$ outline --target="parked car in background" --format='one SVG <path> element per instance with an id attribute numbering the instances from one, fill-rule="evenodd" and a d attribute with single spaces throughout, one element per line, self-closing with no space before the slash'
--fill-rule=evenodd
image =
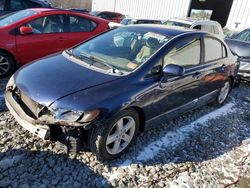
<path id="1" fill-rule="evenodd" d="M 205 20 L 198 19 L 192 18 L 177 18 L 173 19 L 170 19 L 163 23 L 165 24 L 163 25 L 176 26 L 182 27 L 195 29 L 208 32 L 213 34 L 221 38 L 221 39 L 224 38 L 223 30 L 221 26 L 217 21 Z"/>
<path id="2" fill-rule="evenodd" d="M 23 65 L 29 62 L 47 55 L 61 51 L 109 29 L 109 22 L 103 19 L 71 11 L 51 9 L 26 9 L 1 18 L 0 19 L 0 77 L 5 77 L 11 74 L 19 65 Z"/>
<path id="3" fill-rule="evenodd" d="M 244 30 L 238 34 L 234 35 L 230 38 L 225 38 L 226 43 L 227 43 L 233 53 L 234 54 L 238 56 L 238 59 L 240 62 L 239 74 L 241 79 L 245 80 L 250 81 L 250 28 Z"/>
<path id="4" fill-rule="evenodd" d="M 29 8 L 50 8 L 51 6 L 51 4 L 46 0 L 0 0 L 0 16 L 13 12 Z"/>
<path id="5" fill-rule="evenodd" d="M 95 16 L 108 20 L 112 22 L 120 23 L 125 16 L 123 14 L 114 12 L 104 11 L 93 11 L 88 14 Z"/>
<path id="6" fill-rule="evenodd" d="M 159 20 L 149 19 L 140 19 L 128 18 L 124 18 L 120 23 L 124 25 L 139 24 L 160 24 L 163 23 Z"/>
<path id="7" fill-rule="evenodd" d="M 85 144 L 100 158 L 110 160 L 118 157 L 128 149 L 135 139 L 139 131 L 161 125 L 160 121 L 165 118 L 170 119 L 190 110 L 201 106 L 212 101 L 220 105 L 225 102 L 232 87 L 237 73 L 236 59 L 222 40 L 208 33 L 162 26 L 163 25 L 135 25 L 120 27 L 98 36 L 63 52 L 37 61 L 18 70 L 10 79 L 7 85 L 5 98 L 7 107 L 21 125 L 32 133 L 44 139 L 56 140 L 62 143 L 67 152 L 79 152 Z"/>
<path id="8" fill-rule="evenodd" d="M 67 9 L 69 10 L 81 13 L 88 14 L 89 14 L 89 11 L 87 9 L 81 8 L 69 8 L 71 9 Z"/>

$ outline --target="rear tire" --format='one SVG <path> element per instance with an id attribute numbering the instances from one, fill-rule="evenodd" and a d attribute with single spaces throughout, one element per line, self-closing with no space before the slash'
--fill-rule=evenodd
<path id="1" fill-rule="evenodd" d="M 134 110 L 129 109 L 122 111 L 108 121 L 106 125 L 101 125 L 103 126 L 93 128 L 89 135 L 89 142 L 90 150 L 97 155 L 98 158 L 106 160 L 112 160 L 122 155 L 130 146 L 134 141 L 138 133 L 139 129 L 139 117 L 138 113 Z"/>
<path id="2" fill-rule="evenodd" d="M 217 97 L 215 103 L 218 106 L 220 106 L 224 104 L 227 99 L 229 94 L 231 90 L 232 85 L 230 80 L 229 79 L 227 80 L 226 81 L 220 89 Z"/>
<path id="3" fill-rule="evenodd" d="M 0 51 L 0 78 L 4 78 L 9 76 L 14 73 L 15 67 L 15 62 L 13 58 L 10 54 L 6 53 L 7 52 Z"/>

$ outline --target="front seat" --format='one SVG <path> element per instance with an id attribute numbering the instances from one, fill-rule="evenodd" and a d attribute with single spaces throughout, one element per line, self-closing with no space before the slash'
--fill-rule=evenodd
<path id="1" fill-rule="evenodd" d="M 58 17 L 50 16 L 52 17 L 48 17 L 46 21 L 46 24 L 44 29 L 44 33 L 55 33 L 62 32 L 63 28 L 62 30 L 62 25 L 61 21 Z"/>
<path id="2" fill-rule="evenodd" d="M 136 56 L 136 62 L 141 63 L 145 61 L 156 52 L 156 51 L 160 46 L 159 41 L 155 38 L 149 37 L 151 38 L 148 38 L 144 46 L 143 45 L 139 52 Z"/>

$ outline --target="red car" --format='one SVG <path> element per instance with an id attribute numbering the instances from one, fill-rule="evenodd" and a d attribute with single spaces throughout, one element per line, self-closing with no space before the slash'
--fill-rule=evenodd
<path id="1" fill-rule="evenodd" d="M 95 16 L 108 20 L 112 22 L 120 23 L 125 17 L 123 14 L 115 12 L 103 11 L 102 12 L 96 11 L 92 11 L 94 12 L 90 12 L 89 14 Z"/>
<path id="2" fill-rule="evenodd" d="M 79 43 L 109 29 L 109 21 L 92 16 L 71 11 L 54 9 L 26 9 L 6 16 L 0 17 L 0 77 L 5 77 L 10 75 L 19 65 L 23 65 L 36 59 L 61 51 Z"/>

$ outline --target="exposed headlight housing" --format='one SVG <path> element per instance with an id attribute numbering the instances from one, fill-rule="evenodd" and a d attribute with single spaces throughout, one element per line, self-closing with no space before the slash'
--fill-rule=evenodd
<path id="1" fill-rule="evenodd" d="M 14 87 L 15 84 L 14 79 L 14 75 L 12 76 L 11 77 L 8 82 L 6 86 L 6 90 L 7 89 L 11 87 Z"/>
<path id="2" fill-rule="evenodd" d="M 49 108 L 50 114 L 47 113 L 43 115 L 39 118 L 42 121 L 47 121 L 57 123 L 67 124 L 68 123 L 87 123 L 92 121 L 99 115 L 100 111 L 99 109 L 88 111 L 72 111 L 64 109 Z"/>
<path id="3" fill-rule="evenodd" d="M 240 64 L 240 68 L 238 69 L 243 70 L 247 70 L 245 71 L 250 70 L 250 62 L 242 62 L 241 60 Z"/>

